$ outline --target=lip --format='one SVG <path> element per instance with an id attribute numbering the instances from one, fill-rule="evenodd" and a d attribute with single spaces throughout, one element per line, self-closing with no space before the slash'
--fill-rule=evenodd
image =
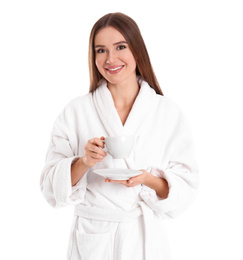
<path id="1" fill-rule="evenodd" d="M 105 70 L 110 74 L 116 74 L 120 72 L 124 67 L 124 65 L 120 65 L 122 66 L 111 66 L 105 67 Z"/>

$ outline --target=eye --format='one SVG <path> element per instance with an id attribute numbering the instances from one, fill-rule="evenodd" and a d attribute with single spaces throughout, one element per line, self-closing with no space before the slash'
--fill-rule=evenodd
<path id="1" fill-rule="evenodd" d="M 117 48 L 117 50 L 122 50 L 128 48 L 124 45 L 119 45 Z"/>
<path id="2" fill-rule="evenodd" d="M 97 50 L 96 49 L 96 53 L 102 54 L 100 53 L 105 53 L 106 51 L 106 50 L 101 48 Z"/>

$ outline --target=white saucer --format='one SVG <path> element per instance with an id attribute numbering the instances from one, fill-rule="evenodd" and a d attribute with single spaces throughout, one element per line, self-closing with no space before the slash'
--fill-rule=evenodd
<path id="1" fill-rule="evenodd" d="M 94 170 L 95 173 L 105 178 L 107 178 L 111 180 L 127 180 L 132 177 L 139 175 L 143 172 L 138 170 L 124 169 L 112 168 L 108 168 L 106 169 L 100 169 Z"/>

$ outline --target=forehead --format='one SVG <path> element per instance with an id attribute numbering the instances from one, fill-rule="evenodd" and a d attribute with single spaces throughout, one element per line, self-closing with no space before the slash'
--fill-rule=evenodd
<path id="1" fill-rule="evenodd" d="M 106 27 L 98 31 L 98 32 L 95 37 L 94 42 L 95 45 L 107 45 L 122 41 L 126 41 L 124 37 L 119 31 L 112 27 Z"/>

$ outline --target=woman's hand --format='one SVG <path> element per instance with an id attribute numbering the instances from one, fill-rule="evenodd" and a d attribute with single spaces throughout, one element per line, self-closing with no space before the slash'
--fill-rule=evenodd
<path id="1" fill-rule="evenodd" d="M 105 179 L 105 182 L 118 183 L 119 183 L 126 186 L 127 187 L 133 187 L 137 185 L 142 184 L 154 190 L 155 190 L 156 194 L 162 198 L 162 199 L 166 199 L 168 197 L 169 193 L 169 187 L 168 183 L 165 179 L 158 177 L 154 176 L 150 173 L 145 170 L 141 170 L 142 172 L 140 175 L 133 177 L 128 180 L 115 180 Z"/>
<path id="2" fill-rule="evenodd" d="M 95 138 L 88 140 L 87 144 L 85 146 L 84 150 L 83 163 L 88 167 L 93 167 L 97 162 L 101 162 L 105 157 L 107 155 L 106 152 L 101 148 L 104 148 L 104 144 L 102 140 L 106 140 L 105 139 L 103 136 L 100 138 Z"/>
<path id="3" fill-rule="evenodd" d="M 102 136 L 99 140 L 99 138 L 94 138 L 89 140 L 85 146 L 84 151 L 84 156 L 79 158 L 79 159 L 74 162 L 73 163 L 71 167 L 71 178 L 72 186 L 76 185 L 79 180 L 80 180 L 90 167 L 93 167 L 97 162 L 101 162 L 104 158 L 106 156 L 106 152 L 105 152 L 100 148 L 104 148 L 104 144 L 102 140 L 106 139 Z"/>
<path id="4" fill-rule="evenodd" d="M 105 179 L 105 182 L 118 183 L 125 185 L 127 187 L 133 187 L 140 184 L 145 184 L 146 186 L 146 182 L 149 177 L 150 173 L 145 170 L 140 170 L 143 172 L 140 175 L 133 177 L 128 180 L 115 180 Z"/>

